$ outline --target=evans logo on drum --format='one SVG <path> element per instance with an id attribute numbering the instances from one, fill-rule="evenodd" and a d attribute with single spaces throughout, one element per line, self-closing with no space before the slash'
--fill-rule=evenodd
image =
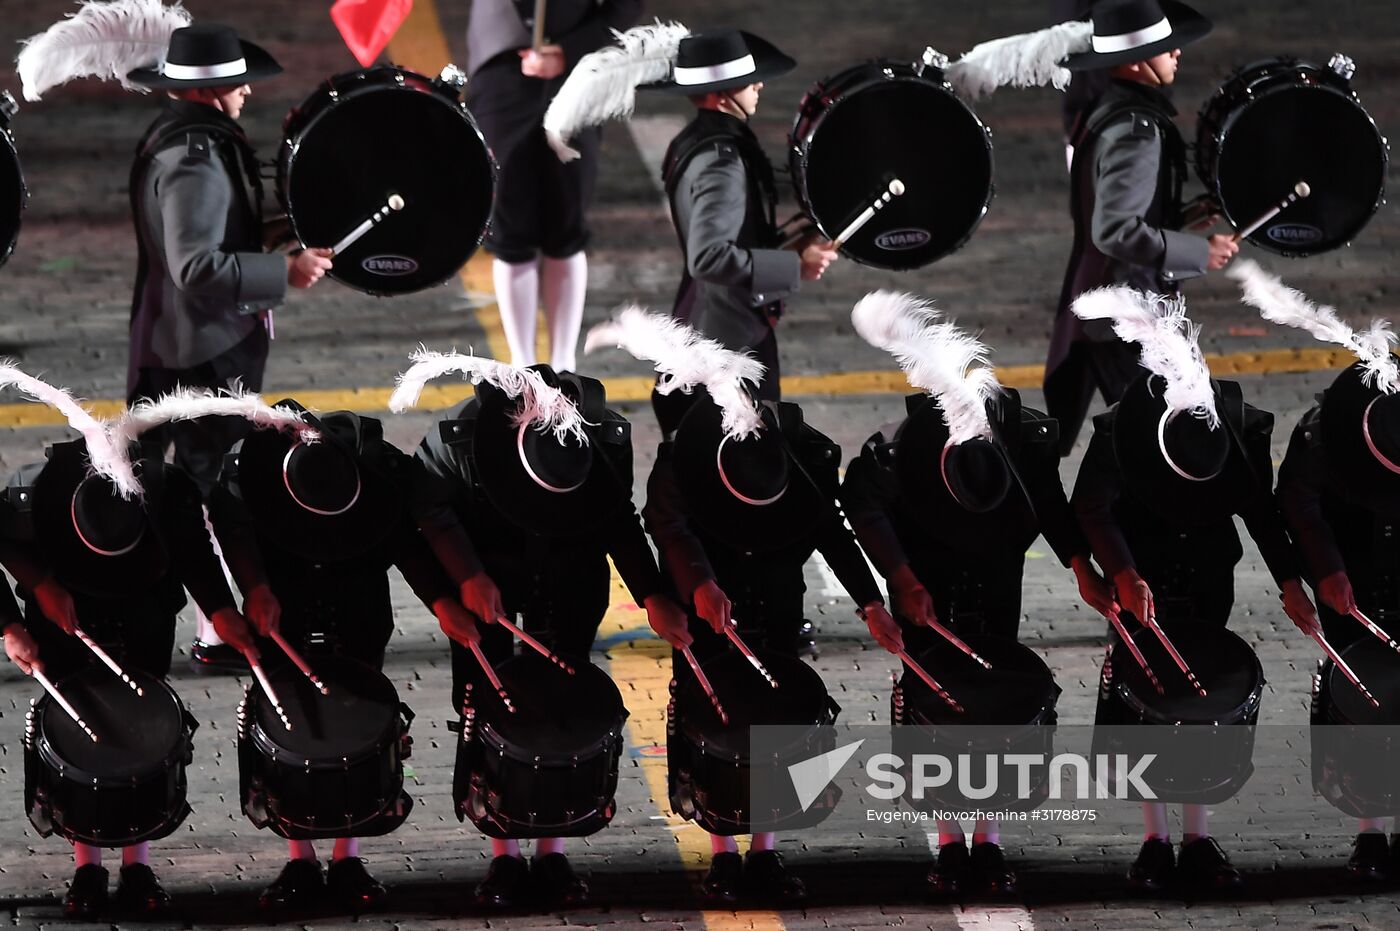
<path id="1" fill-rule="evenodd" d="M 401 277 L 416 273 L 420 267 L 417 261 L 405 256 L 389 254 L 382 254 L 366 257 L 360 262 L 361 266 L 366 272 L 385 277 Z"/>
<path id="2" fill-rule="evenodd" d="M 878 248 L 888 251 L 905 251 L 915 249 L 926 245 L 932 238 L 930 232 L 924 229 L 916 228 L 902 228 L 884 232 L 875 237 L 874 243 Z"/>
<path id="3" fill-rule="evenodd" d="M 1275 242 L 1286 245 L 1309 244 L 1321 241 L 1325 236 L 1324 231 L 1315 226 L 1299 223 L 1275 225 L 1267 229 L 1266 236 Z"/>

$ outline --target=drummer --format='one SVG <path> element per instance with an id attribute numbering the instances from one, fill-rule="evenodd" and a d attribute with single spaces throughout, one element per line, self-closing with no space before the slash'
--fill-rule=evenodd
<path id="1" fill-rule="evenodd" d="M 1388 340 L 1388 324 L 1379 320 L 1369 332 L 1355 332 L 1339 322 L 1331 308 L 1318 308 L 1295 293 L 1296 301 L 1286 304 L 1270 297 L 1287 289 L 1249 260 L 1232 269 L 1231 276 L 1242 280 L 1246 301 L 1260 308 L 1271 321 L 1331 334 L 1332 340 L 1358 354 L 1360 360 L 1341 372 L 1296 425 L 1279 471 L 1277 499 L 1316 594 L 1323 635 L 1338 652 L 1370 633 L 1351 613 L 1358 609 L 1369 618 L 1395 617 L 1400 610 L 1400 581 L 1394 574 L 1400 563 L 1400 394 L 1400 374 Z M 1394 857 L 1386 842 L 1384 818 L 1362 818 L 1347 869 L 1364 880 L 1385 882 L 1397 875 Z"/>
<path id="2" fill-rule="evenodd" d="M 23 466 L 9 481 L 0 506 L 8 513 L 0 543 L 0 561 L 15 578 L 25 605 L 24 624 L 10 623 L 5 629 L 5 651 L 24 671 L 40 667 L 54 682 L 95 664 L 95 656 L 72 634 L 80 628 L 125 667 L 163 679 L 169 673 L 178 613 L 186 603 L 186 588 L 223 637 L 246 655 L 257 655 L 247 623 L 237 607 L 206 531 L 198 489 L 183 469 L 154 458 L 128 459 L 131 450 L 112 444 L 104 425 L 72 416 L 78 405 L 60 389 L 44 386 L 48 401 L 67 399 L 61 408 L 86 438 L 54 444 L 45 451 L 45 462 Z M 120 914 L 139 916 L 165 912 L 171 901 L 149 865 L 149 842 L 122 847 L 120 876 L 113 905 Z M 75 873 L 62 903 L 66 917 L 91 920 L 107 912 L 108 872 L 102 865 L 102 847 L 74 842 Z M 118 463 L 138 486 L 120 492 L 109 477 L 89 471 L 94 464 Z"/>
<path id="3" fill-rule="evenodd" d="M 397 411 L 412 405 L 426 379 L 455 370 L 477 381 L 476 393 L 431 430 L 418 447 L 414 509 L 419 524 L 431 537 L 445 537 L 461 524 L 450 545 L 435 548 L 467 611 L 485 626 L 472 626 L 492 664 L 508 659 L 515 652 L 511 633 L 495 620 L 513 617 L 557 655 L 575 665 L 586 664 L 611 594 L 609 558 L 657 633 L 672 643 L 686 638 L 686 615 L 664 594 L 661 577 L 632 503 L 632 453 L 630 424 L 607 406 L 603 383 L 585 376 L 558 373 L 544 364 L 522 369 L 486 359 L 433 353 L 400 377 L 400 384 L 412 387 L 391 402 Z M 491 838 L 493 859 L 474 896 L 481 907 L 506 908 L 532 904 L 548 907 L 575 906 L 588 900 L 588 887 L 568 862 L 562 838 L 538 838 L 532 860 L 525 862 L 518 838 Z M 484 681 L 481 667 L 459 640 L 452 643 L 454 712 L 462 709 L 468 686 Z M 519 421 L 523 410 L 536 419 Z"/>
<path id="4" fill-rule="evenodd" d="M 1101 615 L 1112 611 L 1112 592 L 1090 561 L 1089 546 L 1073 517 L 1059 478 L 1055 421 L 1022 404 L 1018 391 L 1000 386 L 986 360 L 987 348 L 949 323 L 939 323 L 931 305 L 908 294 L 883 291 L 866 295 L 851 312 L 857 332 L 870 343 L 895 355 L 912 384 L 924 391 L 906 398 L 907 416 L 871 435 L 846 471 L 840 498 L 860 544 L 887 582 L 900 627 L 880 641 L 889 648 L 919 654 L 939 637 L 927 624 L 939 620 L 959 636 L 1016 638 L 1021 615 L 1021 587 L 1026 551 L 1042 531 L 1063 565 L 1074 572 L 1082 599 Z M 938 894 L 1014 892 L 1016 877 L 1006 866 L 999 844 L 999 826 L 995 820 L 976 821 L 970 854 L 958 821 L 938 821 L 938 860 L 928 874 L 929 889 Z"/>
<path id="5" fill-rule="evenodd" d="M 1176 75 L 1182 47 L 1207 35 L 1212 25 L 1208 19 L 1178 0 L 1099 0 L 1090 8 L 1094 34 L 1090 50 L 1070 56 L 1061 64 L 1077 74 L 1106 68 L 1113 80 L 1097 101 L 1083 112 L 1072 135 L 1071 202 L 1075 238 L 1057 311 L 1044 384 L 1048 412 L 1060 425 L 1059 452 L 1067 456 L 1077 437 L 1096 388 L 1111 405 L 1141 373 L 1134 350 L 1102 324 L 1081 322 L 1070 311 L 1077 295 L 1096 287 L 1122 283 L 1144 291 L 1173 294 L 1184 281 L 1224 267 L 1239 248 L 1229 235 L 1200 236 L 1181 232 L 1180 188 L 1187 172 L 1184 140 L 1173 119 L 1176 112 L 1167 95 Z"/>
<path id="6" fill-rule="evenodd" d="M 313 663 L 318 646 L 381 670 L 394 619 L 388 576 L 390 565 L 397 568 L 449 637 L 464 638 L 470 630 L 470 618 L 457 602 L 431 551 L 409 518 L 405 493 L 413 460 L 383 439 L 381 421 L 342 410 L 315 417 L 292 399 L 278 405 L 299 412 L 320 435 L 320 442 L 308 443 L 291 436 L 260 430 L 240 442 L 226 461 L 221 481 L 209 500 L 210 519 L 223 549 L 247 555 L 229 564 L 238 587 L 245 592 L 264 632 L 277 630 Z M 289 860 L 277 878 L 261 893 L 260 905 L 274 914 L 316 905 L 327 894 L 336 905 L 355 911 L 377 907 L 387 896 L 386 888 L 369 874 L 359 855 L 358 837 L 336 837 L 330 864 L 323 875 L 312 841 L 288 837 Z"/>
<path id="7" fill-rule="evenodd" d="M 1092 291 L 1076 299 L 1073 311 L 1083 319 L 1108 320 L 1122 337 L 1140 342 L 1144 370 L 1116 405 L 1094 419 L 1093 433 L 1072 496 L 1072 505 L 1097 560 L 1112 583 L 1121 609 L 1139 623 L 1154 621 L 1167 631 L 1226 626 L 1234 601 L 1234 568 L 1243 555 L 1233 517 L 1239 514 L 1282 593 L 1284 611 L 1295 623 L 1308 624 L 1315 611 L 1300 581 L 1298 565 L 1273 498 L 1270 444 L 1274 416 L 1245 403 L 1238 383 L 1212 380 L 1181 302 L 1120 287 Z M 1143 802 L 1144 843 L 1129 873 L 1129 882 L 1140 891 L 1158 892 L 1175 878 L 1188 887 L 1224 890 L 1240 886 L 1241 877 L 1210 832 L 1205 805 L 1183 805 L 1183 839 L 1178 862 L 1171 845 L 1165 802 Z M 1107 720 L 1101 692 L 1099 720 Z"/>

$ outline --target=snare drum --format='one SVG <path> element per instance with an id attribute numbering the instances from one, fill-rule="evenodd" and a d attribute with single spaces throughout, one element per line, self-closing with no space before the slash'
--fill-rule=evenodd
<path id="1" fill-rule="evenodd" d="M 490 685 L 472 684 L 461 720 L 453 793 L 459 820 L 467 818 L 486 835 L 498 838 L 585 836 L 597 832 L 610 822 L 616 810 L 615 797 L 627 715 L 619 689 L 604 671 L 590 663 L 576 667 L 574 676 L 566 673 L 533 651 L 502 662 L 496 671 L 516 710 L 511 713 Z"/>
<path id="2" fill-rule="evenodd" d="M 1342 650 L 1342 657 L 1381 704 L 1379 709 L 1372 706 L 1330 660 L 1323 660 L 1313 680 L 1311 744 L 1313 786 L 1318 794 L 1342 812 L 1358 818 L 1388 817 L 1400 809 L 1400 654 L 1378 639 L 1368 635 Z"/>
<path id="3" fill-rule="evenodd" d="M 289 839 L 378 836 L 396 829 L 412 811 L 413 801 L 403 789 L 403 759 L 410 755 L 411 739 L 407 734 L 414 714 L 400 701 L 393 685 L 380 671 L 348 657 L 314 654 L 307 659 L 330 692 L 323 697 L 295 667 L 285 666 L 267 671 L 293 729 L 287 729 L 256 682 L 249 685 L 239 709 L 239 766 L 243 810 L 252 823 Z"/>
<path id="4" fill-rule="evenodd" d="M 940 755 L 953 760 L 969 754 L 972 772 L 984 772 L 984 763 L 976 754 L 1035 754 L 1046 760 L 1052 759 L 1056 703 L 1061 691 L 1047 665 L 1034 650 L 1014 640 L 997 637 L 963 637 L 971 648 L 993 665 L 989 671 L 971 659 L 941 636 L 934 645 L 915 658 L 965 710 L 960 714 L 934 692 L 919 676 L 906 668 L 892 695 L 893 750 L 903 763 L 906 786 L 914 785 L 907 763 L 918 755 Z M 1029 810 L 1040 806 L 1049 795 L 1048 767 L 1039 767 L 1027 797 L 1018 797 L 1016 785 L 1009 785 L 992 797 L 973 800 L 956 795 L 957 779 L 935 792 L 917 796 L 907 789 L 905 799 L 916 810 L 979 808 L 998 811 Z"/>
<path id="5" fill-rule="evenodd" d="M 1304 256 L 1326 252 L 1346 244 L 1365 227 L 1383 201 L 1388 157 L 1388 144 L 1350 86 L 1350 62 L 1337 55 L 1334 66 L 1323 67 L 1293 58 L 1269 59 L 1243 67 L 1229 77 L 1199 111 L 1195 165 L 1200 178 L 1236 229 L 1249 225 L 1289 194 L 1300 179 L 1310 185 L 1310 196 L 1295 202 L 1248 237 L 1255 245 L 1284 256 Z"/>
<path id="6" fill-rule="evenodd" d="M 762 767 L 766 786 L 791 786 L 787 766 L 835 749 L 834 723 L 840 710 L 817 673 L 801 659 L 755 647 L 756 654 L 780 686 L 774 690 L 739 651 L 723 653 L 705 662 L 702 667 L 730 719 L 723 725 L 697 679 L 687 673 L 684 682 L 672 681 L 672 696 L 668 706 L 668 774 L 672 810 L 713 834 L 728 836 L 751 833 L 756 814 L 765 831 L 795 829 L 821 822 L 835 805 L 840 790 L 832 786 L 804 811 L 794 792 L 761 814 L 751 810 L 750 785 L 753 772 Z M 764 725 L 798 726 L 793 740 L 762 760 L 751 760 L 750 727 Z"/>
<path id="7" fill-rule="evenodd" d="M 843 245 L 842 253 L 863 264 L 899 271 L 922 267 L 960 248 L 976 230 L 993 197 L 991 132 L 955 93 L 938 68 L 880 59 L 855 66 L 816 83 L 803 98 L 790 133 L 790 168 L 799 203 L 827 238 L 836 237 L 898 178 L 905 186 L 905 194 L 894 198 Z"/>
<path id="8" fill-rule="evenodd" d="M 1160 696 L 1123 643 L 1114 644 L 1102 672 L 1096 723 L 1110 726 L 1095 729 L 1094 753 L 1125 754 L 1132 759 L 1150 752 L 1159 757 L 1142 778 L 1163 802 L 1214 804 L 1233 797 L 1253 773 L 1254 726 L 1258 718 L 1265 680 L 1260 662 L 1250 645 L 1228 629 L 1190 625 L 1164 628 L 1172 642 L 1208 693 L 1202 698 L 1190 684 L 1156 636 L 1145 628 L 1136 631 L 1133 638 L 1164 689 Z M 1138 725 L 1156 725 L 1149 729 L 1123 725 Z"/>
<path id="9" fill-rule="evenodd" d="M 453 82 L 425 77 L 398 67 L 380 66 L 333 76 L 287 116 L 278 168 L 278 193 L 297 237 L 306 246 L 331 247 L 384 206 L 391 194 L 402 196 L 404 204 L 335 258 L 330 276 L 357 290 L 379 295 L 405 294 L 439 284 L 455 275 L 477 248 L 485 234 L 494 199 L 495 166 L 482 135 Z"/>
<path id="10" fill-rule="evenodd" d="M 9 124 L 18 107 L 13 98 L 8 92 L 0 92 L 0 266 L 3 266 L 13 252 L 17 241 L 22 213 L 27 202 L 28 194 L 24 181 L 18 154 Z"/>
<path id="11" fill-rule="evenodd" d="M 126 846 L 165 837 L 178 828 L 188 815 L 186 768 L 192 755 L 192 736 L 198 725 L 168 683 L 135 669 L 128 672 L 145 694 L 139 695 L 106 668 L 85 670 L 62 679 L 56 686 L 100 739 L 94 743 L 48 694 L 31 703 L 25 731 L 25 803 L 30 820 L 42 837 L 56 832 L 71 841 L 107 847 Z"/>

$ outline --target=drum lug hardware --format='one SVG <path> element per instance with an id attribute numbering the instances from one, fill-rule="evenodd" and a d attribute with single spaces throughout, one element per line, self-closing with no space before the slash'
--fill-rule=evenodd
<path id="1" fill-rule="evenodd" d="M 395 83 L 401 86 L 405 85 L 405 78 L 403 72 L 399 72 L 394 75 Z"/>
<path id="2" fill-rule="evenodd" d="M 0 116 L 2 116 L 7 120 L 13 118 L 20 109 L 19 105 L 13 96 L 9 91 L 0 91 Z"/>
<path id="3" fill-rule="evenodd" d="M 929 46 L 925 48 L 918 61 L 914 63 L 914 71 L 917 76 L 921 76 L 926 68 L 934 67 L 940 70 L 946 70 L 949 64 L 949 57 Z"/>
<path id="4" fill-rule="evenodd" d="M 1355 60 L 1343 53 L 1337 52 L 1332 55 L 1328 62 L 1328 67 L 1345 81 L 1351 81 L 1356 71 Z"/>
<path id="5" fill-rule="evenodd" d="M 885 77 L 889 79 L 894 79 L 894 73 L 892 69 L 888 68 L 883 68 L 882 72 Z"/>
<path id="6" fill-rule="evenodd" d="M 442 68 L 438 78 L 438 83 L 457 92 L 468 84 L 468 78 L 465 72 L 453 63 L 449 63 Z"/>

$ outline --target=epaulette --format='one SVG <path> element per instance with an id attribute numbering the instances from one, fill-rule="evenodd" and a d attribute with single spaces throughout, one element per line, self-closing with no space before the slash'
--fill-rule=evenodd
<path id="1" fill-rule="evenodd" d="M 208 159 L 212 152 L 212 144 L 210 136 L 206 133 L 190 132 L 186 138 L 186 156 Z"/>

